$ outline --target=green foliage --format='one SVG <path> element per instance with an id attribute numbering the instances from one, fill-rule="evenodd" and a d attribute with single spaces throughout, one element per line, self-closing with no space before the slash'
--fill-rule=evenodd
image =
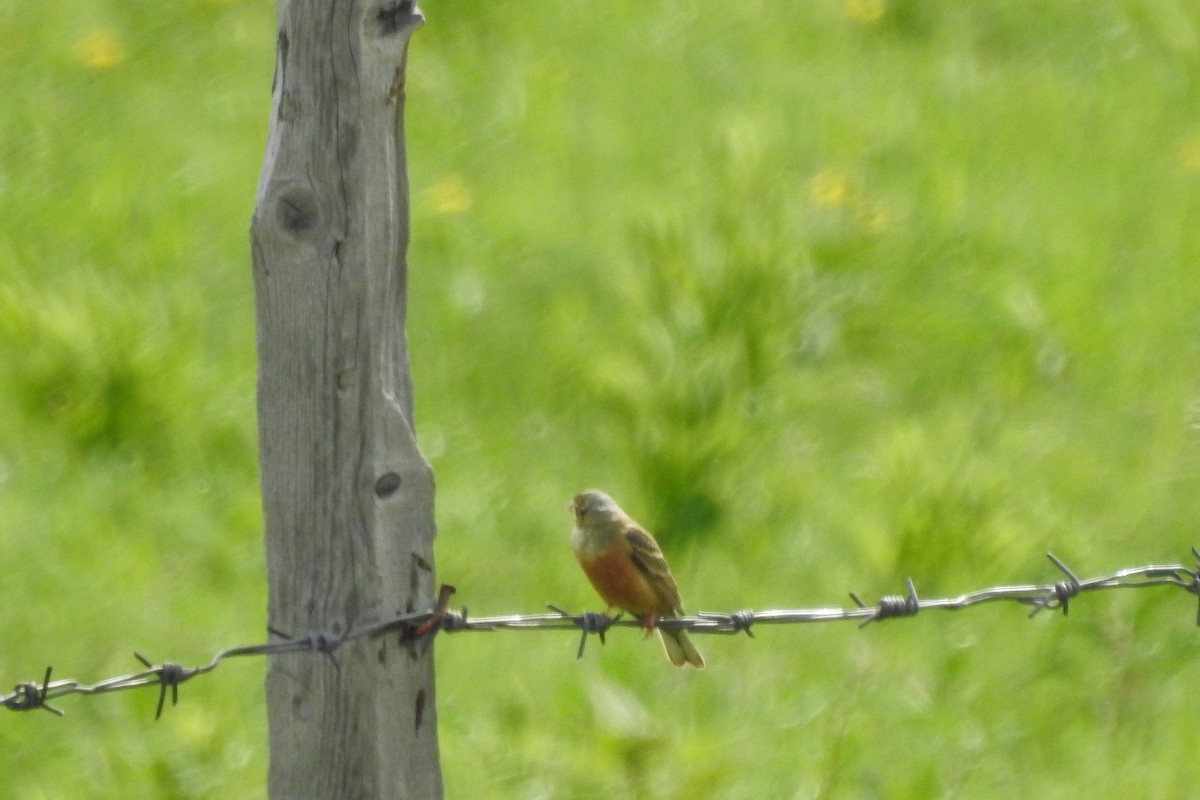
<path id="1" fill-rule="evenodd" d="M 663 539 L 690 610 L 831 605 L 901 591 L 906 576 L 926 595 L 1058 577 L 1041 558 L 1050 549 L 1083 573 L 1185 558 L 1197 512 L 1200 175 L 1200 10 L 1174 0 L 1077 3 L 888 0 L 704 3 L 429 3 L 411 52 L 407 110 L 413 210 L 410 326 L 421 442 L 438 475 L 438 570 L 476 614 L 598 605 L 568 553 L 566 499 L 588 485 L 607 489 Z M 8 79 L 0 151 L 0 528 L 4 532 L 0 672 L 11 683 L 54 672 L 87 680 L 134 669 L 130 651 L 197 664 L 219 647 L 262 639 L 264 588 L 255 458 L 253 312 L 246 234 L 266 129 L 275 36 L 269 3 L 195 0 L 171 4 L 9 4 L 0 8 L 0 66 Z M 879 625 L 760 628 L 756 637 L 700 638 L 710 665 L 702 674 L 671 671 L 655 644 L 619 630 L 577 662 L 569 634 L 458 635 L 439 640 L 437 713 L 449 797 L 836 797 L 1185 796 L 1198 783 L 1193 611 L 1180 595 L 1149 592 L 1081 599 L 1066 619 L 1000 607 Z M 266 755 L 261 663 L 244 662 L 183 687 L 181 704 L 153 725 L 153 692 L 61 701 L 69 716 L 8 715 L 0 726 L 5 797 L 262 797 Z"/>
<path id="2" fill-rule="evenodd" d="M 776 381 L 794 359 L 805 309 L 801 286 L 808 271 L 798 229 L 790 229 L 781 189 L 772 178 L 760 147 L 751 155 L 746 142 L 732 141 L 709 156 L 717 167 L 692 176 L 683 190 L 691 205 L 673 212 L 643 210 L 630 223 L 629 255 L 615 263 L 590 297 L 596 308 L 574 314 L 590 327 L 579 334 L 598 344 L 596 357 L 581 359 L 575 350 L 562 354 L 567 371 L 598 401 L 602 442 L 626 460 L 654 507 L 647 521 L 667 543 L 690 534 L 713 533 L 722 519 L 722 509 L 738 488 L 728 480 L 728 468 L 758 426 L 769 425 L 762 408 Z"/>

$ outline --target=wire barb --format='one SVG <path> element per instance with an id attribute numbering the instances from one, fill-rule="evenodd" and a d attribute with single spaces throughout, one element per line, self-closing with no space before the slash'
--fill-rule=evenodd
<path id="1" fill-rule="evenodd" d="M 710 620 L 718 624 L 720 628 L 717 632 L 735 634 L 744 632 L 749 638 L 755 638 L 751 627 L 756 619 L 755 611 L 748 609 L 744 609 L 727 614 L 716 612 L 699 611 L 698 617 L 703 620 Z"/>
<path id="2" fill-rule="evenodd" d="M 1195 569 L 1190 573 L 1190 584 L 1186 587 L 1188 591 L 1200 598 L 1200 551 L 1196 546 L 1192 546 L 1191 551 L 1193 558 Z M 1200 602 L 1198 605 L 1196 624 L 1200 628 Z"/>
<path id="3" fill-rule="evenodd" d="M 166 661 L 161 666 L 156 666 L 136 651 L 134 655 L 150 672 L 157 673 L 159 679 L 160 691 L 155 716 L 155 721 L 160 720 L 168 688 L 171 689 L 172 707 L 177 706 L 178 702 L 178 690 L 179 684 L 196 674 L 197 670 L 186 668 L 178 662 Z"/>
<path id="4" fill-rule="evenodd" d="M 1061 608 L 1064 616 L 1068 614 L 1070 599 L 1078 595 L 1082 589 L 1083 584 L 1075 574 L 1059 559 L 1053 553 L 1047 552 L 1047 557 L 1057 568 L 1067 576 L 1067 580 L 1055 582 L 1052 588 L 1052 595 L 1033 602 L 1033 607 L 1028 616 L 1031 618 L 1044 609 Z"/>
<path id="5" fill-rule="evenodd" d="M 864 628 L 870 623 L 891 618 L 914 616 L 919 612 L 921 605 L 912 579 L 907 577 L 906 582 L 907 594 L 903 596 L 889 595 L 882 596 L 874 609 L 872 614 L 860 623 L 859 628 Z M 849 594 L 861 610 L 867 608 L 853 592 Z"/>
<path id="6" fill-rule="evenodd" d="M 30 682 L 19 683 L 14 687 L 14 691 L 3 698 L 3 705 L 11 710 L 18 711 L 24 711 L 42 708 L 60 717 L 65 715 L 63 711 L 46 703 L 52 667 L 48 666 L 45 672 L 43 681 L 41 685 Z"/>
<path id="7" fill-rule="evenodd" d="M 440 628 L 443 632 L 451 633 L 467 629 L 468 625 L 468 613 L 467 608 L 465 605 L 460 613 L 452 610 L 447 610 L 441 619 Z"/>
<path id="8" fill-rule="evenodd" d="M 92 695 L 147 686 L 159 686 L 155 720 L 160 718 L 170 689 L 172 707 L 177 705 L 179 684 L 212 671 L 225 659 L 237 656 L 278 656 L 288 654 L 318 654 L 329 658 L 339 672 L 341 668 L 333 654 L 343 645 L 353 640 L 398 632 L 401 645 L 420 640 L 420 656 L 439 632 L 490 631 L 505 629 L 578 630 L 581 636 L 575 657 L 582 658 L 589 635 L 596 634 L 604 646 L 607 632 L 614 627 L 645 628 L 643 620 L 593 611 L 574 614 L 549 604 L 550 613 L 468 617 L 465 605 L 460 613 L 448 608 L 455 587 L 444 585 L 426 610 L 407 610 L 392 617 L 352 627 L 340 634 L 317 629 L 297 638 L 268 625 L 268 642 L 227 648 L 216 653 L 207 664 L 189 668 L 171 660 L 155 665 L 138 653 L 133 654 L 146 669 L 88 684 L 69 679 L 51 681 L 52 668 L 47 667 L 42 682 L 20 682 L 8 694 L 0 695 L 0 705 L 16 712 L 42 708 L 60 717 L 65 712 L 49 704 L 49 700 L 69 694 Z M 1070 601 L 1086 592 L 1173 585 L 1200 599 L 1200 548 L 1191 547 L 1192 566 L 1173 564 L 1125 568 L 1100 577 L 1081 579 L 1053 553 L 1046 553 L 1051 563 L 1065 578 L 1053 583 L 991 587 L 948 598 L 920 599 L 912 579 L 906 579 L 906 595 L 882 596 L 874 606 L 867 605 L 852 591 L 853 608 L 827 607 L 793 609 L 741 610 L 729 613 L 701 611 L 697 616 L 659 618 L 656 624 L 664 629 L 730 635 L 744 633 L 754 639 L 753 626 L 857 620 L 860 628 L 885 619 L 915 616 L 919 611 L 939 609 L 953 611 L 997 601 L 1008 601 L 1031 607 L 1030 618 L 1044 609 L 1061 609 L 1066 616 Z M 1200 607 L 1195 622 L 1200 627 Z"/>
<path id="9" fill-rule="evenodd" d="M 605 612 L 586 611 L 578 615 L 574 615 L 552 604 L 547 604 L 547 607 L 559 614 L 562 618 L 570 620 L 581 629 L 581 636 L 576 658 L 582 658 L 587 641 L 588 635 L 594 633 L 598 635 L 601 645 L 606 643 L 605 637 L 607 630 L 624 616 L 619 614 L 615 617 L 609 617 Z"/>

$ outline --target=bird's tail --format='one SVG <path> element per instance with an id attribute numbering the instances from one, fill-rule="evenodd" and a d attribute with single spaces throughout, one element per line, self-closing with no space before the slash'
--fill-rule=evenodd
<path id="1" fill-rule="evenodd" d="M 690 665 L 698 669 L 705 667 L 705 662 L 702 656 L 692 643 L 686 631 L 682 630 L 667 630 L 659 627 L 658 632 L 669 660 L 676 666 Z"/>

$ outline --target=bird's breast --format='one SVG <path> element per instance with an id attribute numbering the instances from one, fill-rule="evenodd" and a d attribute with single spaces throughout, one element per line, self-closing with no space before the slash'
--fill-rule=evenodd
<path id="1" fill-rule="evenodd" d="M 657 593 L 627 552 L 617 548 L 610 548 L 607 552 L 585 555 L 577 555 L 584 571 L 595 589 L 608 604 L 638 616 L 663 613 L 663 604 Z"/>

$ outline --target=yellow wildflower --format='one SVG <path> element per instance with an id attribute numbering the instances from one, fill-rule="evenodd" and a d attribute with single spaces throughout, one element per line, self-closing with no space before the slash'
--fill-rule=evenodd
<path id="1" fill-rule="evenodd" d="M 125 60 L 125 53 L 124 46 L 120 38 L 111 30 L 101 28 L 89 32 L 76 42 L 73 49 L 76 58 L 88 68 L 97 70 L 110 68 L 118 65 Z"/>
<path id="2" fill-rule="evenodd" d="M 819 172 L 810 180 L 809 187 L 810 198 L 818 206 L 825 208 L 833 208 L 843 206 L 848 202 L 850 194 L 850 183 L 848 175 L 842 171 L 828 168 Z"/>
<path id="3" fill-rule="evenodd" d="M 1200 172 L 1200 133 L 1185 138 L 1178 146 L 1177 154 L 1180 165 L 1188 172 Z"/>
<path id="4" fill-rule="evenodd" d="M 471 208 L 473 201 L 472 194 L 460 175 L 452 174 L 439 181 L 425 191 L 426 198 L 433 207 L 434 211 L 440 214 L 455 214 L 463 212 Z"/>
<path id="5" fill-rule="evenodd" d="M 863 23 L 874 23 L 879 21 L 886 11 L 886 0 L 844 0 L 844 12 L 854 20 Z"/>

